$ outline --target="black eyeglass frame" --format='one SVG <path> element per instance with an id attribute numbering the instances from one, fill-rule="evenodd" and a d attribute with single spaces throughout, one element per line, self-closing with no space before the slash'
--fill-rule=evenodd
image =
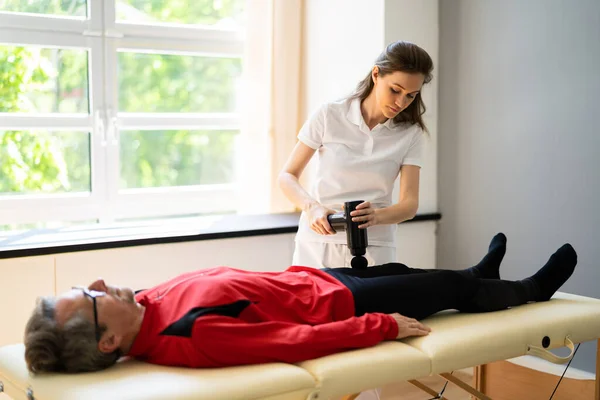
<path id="1" fill-rule="evenodd" d="M 107 293 L 93 290 L 91 291 L 87 288 L 79 286 L 76 286 L 71 289 L 81 290 L 84 294 L 86 296 L 92 299 L 94 316 L 95 330 L 96 342 L 99 342 L 101 337 L 99 323 L 98 325 L 98 321 L 97 300 L 96 302 L 97 297 L 105 297 Z"/>

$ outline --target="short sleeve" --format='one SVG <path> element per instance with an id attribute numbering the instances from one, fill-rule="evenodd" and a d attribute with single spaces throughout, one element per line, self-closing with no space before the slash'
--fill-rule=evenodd
<path id="1" fill-rule="evenodd" d="M 424 153 L 426 142 L 425 137 L 425 133 L 420 129 L 419 129 L 412 141 L 402 163 L 404 165 L 414 165 L 422 168 L 423 162 Z"/>
<path id="2" fill-rule="evenodd" d="M 324 104 L 316 110 L 304 124 L 300 130 L 298 136 L 299 141 L 316 150 L 322 146 L 325 126 L 325 121 L 328 105 Z"/>

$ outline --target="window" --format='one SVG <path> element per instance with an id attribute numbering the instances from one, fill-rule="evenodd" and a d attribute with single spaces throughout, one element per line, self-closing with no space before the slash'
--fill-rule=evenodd
<path id="1" fill-rule="evenodd" d="M 0 220 L 4 228 L 51 221 L 97 221 L 104 222 L 147 217 L 229 213 L 238 211 L 240 199 L 247 195 L 240 187 L 248 188 L 248 182 L 240 183 L 248 173 L 244 163 L 240 110 L 244 57 L 247 0 L 50 0 L 44 1 L 0 0 Z"/>

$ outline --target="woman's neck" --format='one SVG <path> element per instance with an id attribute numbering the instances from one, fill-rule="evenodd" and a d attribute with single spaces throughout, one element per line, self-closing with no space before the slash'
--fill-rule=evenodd
<path id="1" fill-rule="evenodd" d="M 374 89 L 361 103 L 361 113 L 364 120 L 369 129 L 372 130 L 377 124 L 384 123 L 387 119 L 383 114 L 377 104 L 375 96 Z"/>

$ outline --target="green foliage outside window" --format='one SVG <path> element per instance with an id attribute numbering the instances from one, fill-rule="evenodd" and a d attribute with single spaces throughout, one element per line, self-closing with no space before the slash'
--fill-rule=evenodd
<path id="1" fill-rule="evenodd" d="M 89 153 L 89 137 L 86 133 L 74 132 L 51 132 L 41 130 L 37 131 L 0 131 L 0 193 L 17 194 L 42 192 L 47 193 L 78 191 L 89 191 L 90 170 Z M 82 92 L 78 99 L 70 101 L 66 95 L 87 86 L 87 58 L 72 51 L 65 51 L 64 65 L 57 70 L 51 63 L 47 62 L 50 58 L 61 60 L 61 50 L 56 50 L 10 46 L 0 46 L 0 112 L 68 112 L 87 111 L 87 94 Z M 79 80 L 72 77 L 80 76 Z M 85 64 L 81 65 L 81 58 Z"/>
<path id="2" fill-rule="evenodd" d="M 239 24 L 243 14 L 243 7 L 246 0 L 171 0 L 167 1 L 163 0 L 116 0 L 117 19 L 129 22 L 135 22 L 146 23 L 159 22 L 206 25 L 222 25 L 226 27 Z"/>
<path id="3" fill-rule="evenodd" d="M 64 16 L 86 17 L 87 1 L 85 0 L 15 0 L 0 0 L 0 11 L 45 14 Z"/>
<path id="4" fill-rule="evenodd" d="M 233 174 L 233 146 L 237 131 L 126 131 L 121 134 L 121 145 L 120 149 L 121 157 L 121 188 L 136 188 L 164 186 L 180 186 L 204 184 L 219 184 L 232 182 Z"/>
<path id="5" fill-rule="evenodd" d="M 217 58 L 119 52 L 118 80 L 119 110 L 125 112 L 235 112 L 236 79 L 241 75 L 241 60 L 236 58 Z M 237 131 L 199 131 L 172 130 L 168 131 L 121 131 L 121 188 L 130 188 L 225 183 L 234 181 L 232 153 Z M 88 59 L 86 50 L 48 49 L 4 45 L 0 44 L 0 112 L 41 113 L 89 113 L 88 94 Z M 89 132 L 50 132 L 42 130 L 30 131 L 0 131 L 0 195 L 34 193 L 80 192 L 90 190 L 90 149 Z M 213 24 L 230 16 L 240 14 L 243 0 L 146 0 L 119 0 L 117 10 L 125 6 L 139 10 L 155 21 Z M 84 0 L 21 1 L 17 0 L 0 0 L 0 11 L 15 11 L 67 15 L 78 15 L 76 10 L 87 8 Z M 186 15 L 202 16 L 192 22 Z"/>

